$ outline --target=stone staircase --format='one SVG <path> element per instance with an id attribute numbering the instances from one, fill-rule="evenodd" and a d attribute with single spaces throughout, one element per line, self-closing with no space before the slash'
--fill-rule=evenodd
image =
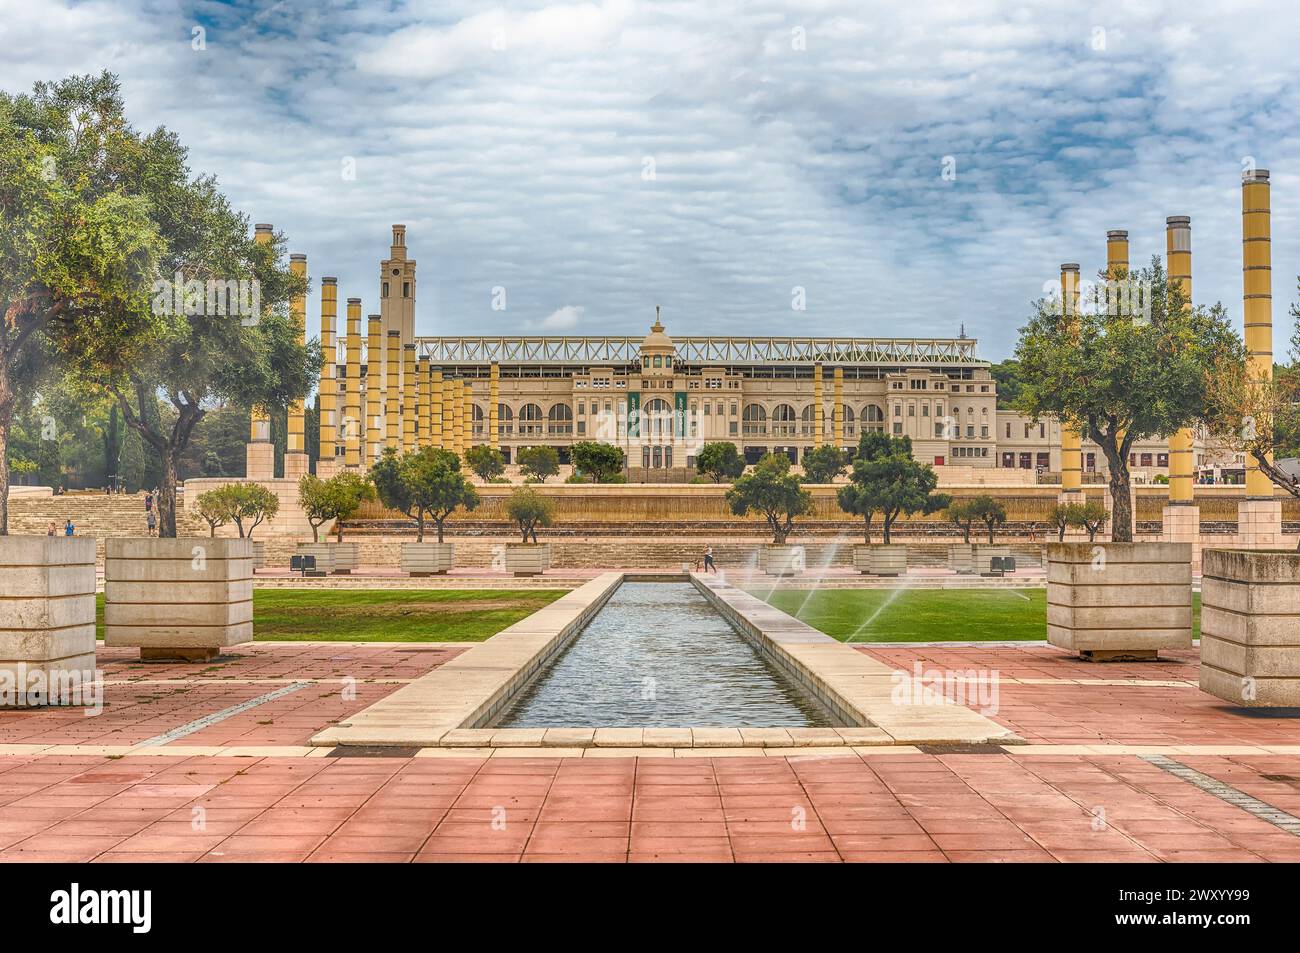
<path id="1" fill-rule="evenodd" d="M 97 564 L 102 568 L 104 553 L 103 541 L 108 538 L 145 536 L 147 532 L 143 493 L 128 495 L 105 495 L 101 493 L 73 493 L 60 496 L 11 498 L 9 502 L 9 534 L 45 536 L 49 523 L 53 522 L 59 535 L 63 534 L 64 523 L 70 518 L 74 523 L 76 536 L 96 538 Z M 207 525 L 196 515 L 182 513 L 178 505 L 178 535 L 185 537 L 207 537 L 209 533 Z"/>

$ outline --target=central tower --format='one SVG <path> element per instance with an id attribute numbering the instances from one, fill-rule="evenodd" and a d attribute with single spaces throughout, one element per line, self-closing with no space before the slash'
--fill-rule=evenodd
<path id="1" fill-rule="evenodd" d="M 395 223 L 392 227 L 392 241 L 389 257 L 380 263 L 380 312 L 382 332 L 381 338 L 386 341 L 390 333 L 397 332 L 399 339 L 398 354 L 402 352 L 402 346 L 414 342 L 414 323 L 416 292 L 416 261 L 407 258 L 406 225 Z M 406 384 L 403 368 L 398 367 L 399 387 L 404 388 Z M 386 363 L 387 355 L 384 355 L 384 368 L 378 380 L 386 382 L 388 378 Z"/>

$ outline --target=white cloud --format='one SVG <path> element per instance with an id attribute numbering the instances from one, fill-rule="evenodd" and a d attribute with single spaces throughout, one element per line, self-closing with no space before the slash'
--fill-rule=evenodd
<path id="1" fill-rule="evenodd" d="M 585 308 L 578 306 L 567 305 L 554 311 L 538 323 L 538 328 L 544 331 L 553 331 L 570 330 L 577 327 L 585 312 Z"/>

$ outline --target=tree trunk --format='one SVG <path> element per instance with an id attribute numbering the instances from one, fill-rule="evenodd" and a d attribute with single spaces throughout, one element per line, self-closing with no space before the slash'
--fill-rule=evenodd
<path id="1" fill-rule="evenodd" d="M 343 521 L 341 517 L 337 517 L 335 530 L 336 532 L 336 541 L 341 544 L 343 541 L 342 537 L 343 531 L 342 523 Z"/>
<path id="2" fill-rule="evenodd" d="M 7 451 L 13 412 L 16 400 L 12 387 L 8 359 L 0 355 L 0 536 L 8 536 L 8 502 L 10 482 L 10 475 Z"/>
<path id="3" fill-rule="evenodd" d="M 871 514 L 866 514 L 864 517 L 864 541 L 866 545 L 871 545 Z"/>
<path id="4" fill-rule="evenodd" d="M 989 521 L 987 524 L 988 537 L 988 541 L 990 545 L 994 544 L 995 538 L 995 528 L 993 522 Z"/>
<path id="5" fill-rule="evenodd" d="M 158 489 L 158 497 L 157 501 L 159 522 L 158 529 L 159 538 L 177 539 L 176 508 L 176 459 L 179 454 L 169 447 L 162 454 L 162 482 Z"/>
<path id="6" fill-rule="evenodd" d="M 424 539 L 425 521 L 423 510 L 419 510 L 417 516 L 417 542 L 423 543 Z"/>
<path id="7" fill-rule="evenodd" d="M 1111 452 L 1107 450 L 1108 463 L 1110 467 L 1109 484 L 1112 500 L 1111 524 L 1112 541 L 1118 543 L 1133 543 L 1133 515 L 1130 476 L 1126 457 L 1122 451 L 1115 453 L 1113 460 Z"/>
<path id="8" fill-rule="evenodd" d="M 891 544 L 891 533 L 893 518 L 887 515 L 885 515 L 883 519 L 883 543 L 887 545 Z"/>
<path id="9" fill-rule="evenodd" d="M 437 542 L 441 545 L 444 541 L 444 520 L 440 519 L 436 521 Z"/>

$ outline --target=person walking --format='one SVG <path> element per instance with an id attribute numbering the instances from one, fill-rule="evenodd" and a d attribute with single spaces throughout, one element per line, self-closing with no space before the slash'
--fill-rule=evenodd
<path id="1" fill-rule="evenodd" d="M 51 521 L 48 525 L 47 532 L 47 537 L 53 537 L 57 536 L 57 526 L 55 522 Z"/>
<path id="2" fill-rule="evenodd" d="M 157 524 L 155 511 L 151 508 L 149 508 L 146 515 L 148 535 L 153 538 L 156 534 Z"/>
<path id="3" fill-rule="evenodd" d="M 704 567 L 706 572 L 717 572 L 714 562 L 713 551 L 711 545 L 707 545 L 704 555 Z"/>
<path id="4" fill-rule="evenodd" d="M 64 528 L 64 537 L 73 537 L 75 534 L 75 527 L 70 517 L 66 522 Z"/>

